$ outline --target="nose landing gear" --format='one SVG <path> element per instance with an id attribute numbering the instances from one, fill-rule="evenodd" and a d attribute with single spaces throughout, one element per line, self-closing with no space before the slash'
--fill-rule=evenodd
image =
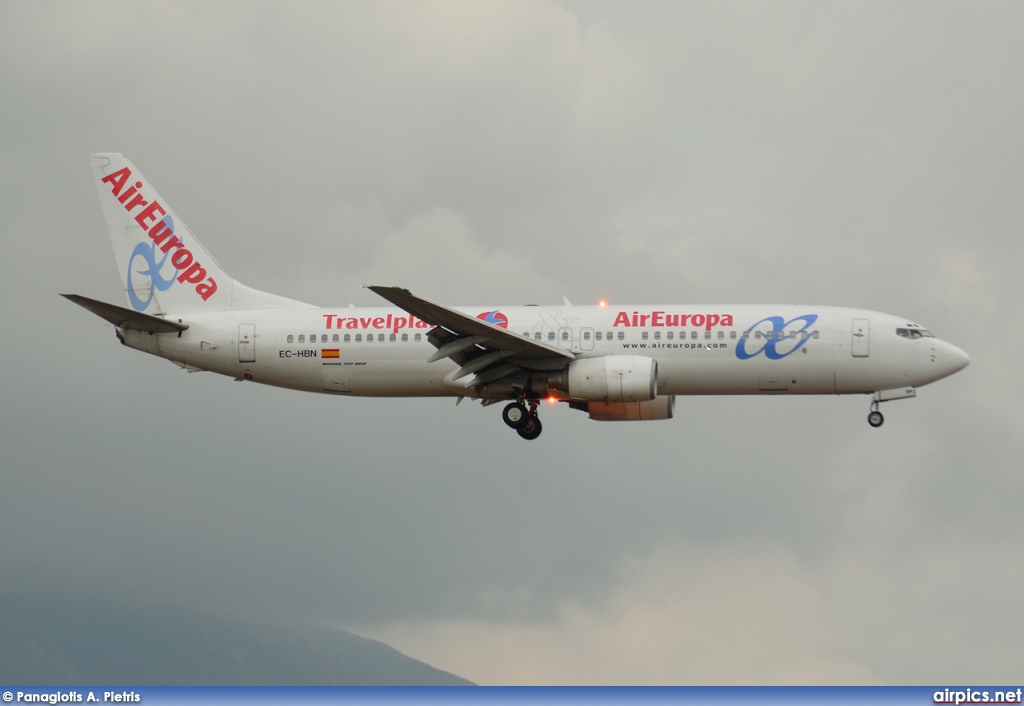
<path id="1" fill-rule="evenodd" d="M 872 408 L 867 418 L 870 426 L 877 428 L 881 426 L 884 422 L 884 417 L 880 411 L 878 411 L 878 401 L 872 403 Z"/>
<path id="2" fill-rule="evenodd" d="M 503 421 L 511 428 L 515 429 L 522 438 L 529 440 L 537 439 L 541 434 L 542 426 L 537 413 L 538 402 L 536 399 L 527 401 L 521 393 L 514 402 L 508 404 L 504 409 L 502 415 Z"/>

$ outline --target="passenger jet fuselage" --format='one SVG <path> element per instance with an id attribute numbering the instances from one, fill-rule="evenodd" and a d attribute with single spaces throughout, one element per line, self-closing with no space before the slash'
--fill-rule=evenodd
<path id="1" fill-rule="evenodd" d="M 375 308 L 320 308 L 246 287 L 226 274 L 131 163 L 120 154 L 96 154 L 91 158 L 129 309 L 76 295 L 64 295 L 113 324 L 123 344 L 170 360 L 191 371 L 204 370 L 280 387 L 347 396 L 449 396 L 478 399 L 486 405 L 507 401 L 502 418 L 524 438 L 535 439 L 541 432 L 536 403 L 543 398 L 561 400 L 599 420 L 671 419 L 676 395 L 809 394 L 872 394 L 869 423 L 881 426 L 880 402 L 916 396 L 916 388 L 947 376 L 967 366 L 968 355 L 906 318 L 865 310 L 824 306 L 756 305 L 573 306 L 569 305 L 446 307 L 397 287 L 369 287 L 394 306 Z"/>

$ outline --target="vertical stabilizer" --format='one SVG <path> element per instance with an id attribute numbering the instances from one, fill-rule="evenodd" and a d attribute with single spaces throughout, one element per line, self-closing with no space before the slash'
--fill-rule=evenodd
<path id="1" fill-rule="evenodd" d="M 120 153 L 90 154 L 90 158 L 118 267 L 130 308 L 156 316 L 167 313 L 206 312 L 261 308 L 303 308 L 310 305 L 249 288 L 233 280 L 222 268 L 133 164 Z"/>

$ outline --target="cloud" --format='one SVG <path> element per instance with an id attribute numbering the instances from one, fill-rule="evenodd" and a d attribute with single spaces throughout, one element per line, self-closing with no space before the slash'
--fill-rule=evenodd
<path id="1" fill-rule="evenodd" d="M 414 655 L 430 655 L 437 665 L 483 684 L 870 684 L 879 682 L 868 666 L 832 659 L 828 653 L 836 637 L 817 587 L 790 552 L 778 546 L 753 544 L 707 547 L 676 541 L 663 543 L 647 555 L 623 561 L 614 584 L 595 601 L 567 600 L 560 605 L 556 619 L 546 622 L 460 620 L 396 623 L 363 632 Z"/>

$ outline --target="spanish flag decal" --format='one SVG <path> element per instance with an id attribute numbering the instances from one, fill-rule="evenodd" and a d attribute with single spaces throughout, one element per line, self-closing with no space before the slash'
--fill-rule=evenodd
<path id="1" fill-rule="evenodd" d="M 321 358 L 326 359 L 331 358 L 336 359 L 340 357 L 340 349 L 322 349 L 321 354 Z"/>

